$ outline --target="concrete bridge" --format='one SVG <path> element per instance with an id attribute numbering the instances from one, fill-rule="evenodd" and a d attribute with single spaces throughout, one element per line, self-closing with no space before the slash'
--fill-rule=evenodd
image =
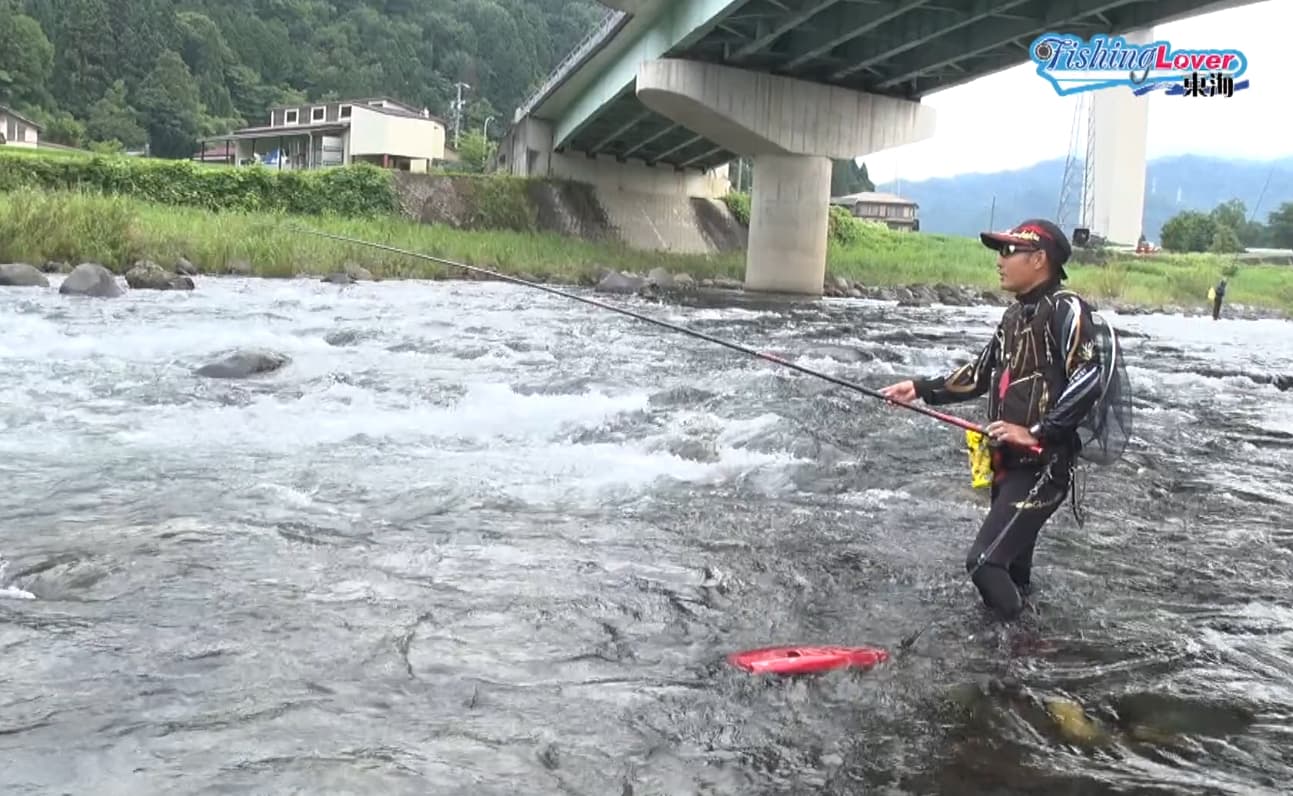
<path id="1" fill-rule="evenodd" d="M 600 0 L 610 11 L 517 111 L 497 156 L 497 166 L 514 174 L 555 176 L 590 181 L 602 191 L 664 196 L 720 196 L 730 188 L 725 167 L 740 155 L 753 158 L 754 178 L 745 281 L 747 290 L 821 294 L 825 269 L 831 160 L 857 157 L 922 140 L 934 134 L 936 117 L 921 97 L 1028 61 L 1030 41 L 1045 32 L 1125 35 L 1204 12 L 1248 4 L 1252 0 L 720 0 Z M 1097 206 L 1111 206 L 1112 197 L 1121 196 L 1120 208 L 1133 207 L 1138 227 L 1144 187 L 1145 101 L 1119 97 L 1115 112 L 1132 115 L 1107 128 L 1106 156 L 1095 187 Z M 1008 96 L 984 111 L 984 123 L 1013 108 Z"/>

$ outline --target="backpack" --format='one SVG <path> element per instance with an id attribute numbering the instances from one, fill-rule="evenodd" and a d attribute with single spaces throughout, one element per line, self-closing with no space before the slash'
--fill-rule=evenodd
<path id="1" fill-rule="evenodd" d="M 1100 314 L 1092 311 L 1093 337 L 1099 355 L 1101 386 L 1100 395 L 1079 425 L 1078 434 L 1080 443 L 1079 458 L 1100 465 L 1109 465 L 1120 459 L 1126 448 L 1132 432 L 1132 391 L 1124 360 L 1121 341 L 1117 333 Z"/>

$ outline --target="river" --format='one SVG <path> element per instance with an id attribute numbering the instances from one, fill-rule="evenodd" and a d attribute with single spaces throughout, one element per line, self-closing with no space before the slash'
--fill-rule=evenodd
<path id="1" fill-rule="evenodd" d="M 202 279 L 194 293 L 134 292 L 115 300 L 68 299 L 52 288 L 0 290 L 0 790 L 7 794 L 407 793 L 412 794 L 1279 793 L 1293 777 L 1293 497 L 1293 394 L 1244 375 L 1293 374 L 1293 325 L 1274 322 L 1121 316 L 1136 402 L 1135 438 L 1122 462 L 1088 475 L 1083 528 L 1064 506 L 1038 544 L 1034 609 L 1010 629 L 990 622 L 962 567 L 987 497 L 971 488 L 961 431 L 751 357 L 557 296 L 503 283 L 360 283 Z M 875 387 L 967 357 L 983 343 L 1000 308 L 909 308 L 868 301 L 785 303 L 713 299 L 672 305 L 608 298 Z M 749 676 L 723 661 L 734 650 L 786 643 L 875 644 L 895 653 L 877 669 L 778 680 Z M 192 370 L 235 348 L 269 348 L 292 358 L 281 371 L 245 380 L 198 379 Z M 1086 718 L 1058 722 L 1065 704 Z"/>

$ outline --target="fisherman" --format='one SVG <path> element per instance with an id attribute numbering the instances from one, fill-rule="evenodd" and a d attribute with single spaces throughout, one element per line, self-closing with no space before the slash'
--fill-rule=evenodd
<path id="1" fill-rule="evenodd" d="M 1209 291 L 1209 297 L 1213 303 L 1212 314 L 1214 321 L 1219 319 L 1220 311 L 1225 295 L 1227 283 L 1226 279 L 1222 278 L 1216 286 Z"/>
<path id="2" fill-rule="evenodd" d="M 1027 220 L 1006 233 L 981 233 L 981 241 L 996 252 L 1001 288 L 1015 295 L 991 339 L 974 360 L 943 376 L 903 381 L 880 390 L 887 400 L 911 404 L 917 397 L 931 406 L 966 401 L 988 394 L 989 422 L 985 429 L 992 442 L 991 508 L 967 554 L 966 568 L 987 606 L 1006 622 L 1019 616 L 1030 591 L 1034 547 L 1042 527 L 1063 502 L 1072 484 L 1080 441 L 1077 427 L 1101 396 L 1101 372 L 1090 307 L 1079 295 L 1061 286 L 1072 247 L 1061 230 L 1048 220 Z M 1041 454 L 1028 450 L 1040 446 Z"/>

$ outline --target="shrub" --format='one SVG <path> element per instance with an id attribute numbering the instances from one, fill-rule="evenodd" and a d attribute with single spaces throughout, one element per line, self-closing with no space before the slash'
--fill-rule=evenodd
<path id="1" fill-rule="evenodd" d="M 260 165 L 238 168 L 202 165 L 189 161 L 143 159 L 105 155 L 82 158 L 51 158 L 9 155 L 0 153 L 0 192 L 31 188 L 53 191 L 83 191 L 134 198 L 166 205 L 189 206 L 212 210 L 280 211 L 306 215 L 335 214 L 351 216 L 368 216 L 394 212 L 398 205 L 390 172 L 366 163 L 312 171 L 279 171 Z"/>

